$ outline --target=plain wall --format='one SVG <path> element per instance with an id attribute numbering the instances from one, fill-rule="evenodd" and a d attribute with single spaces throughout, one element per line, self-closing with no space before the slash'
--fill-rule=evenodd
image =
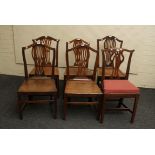
<path id="1" fill-rule="evenodd" d="M 11 25 L 3 26 L 1 24 L 0 29 L 0 74 L 17 75 L 24 76 L 24 71 L 21 52 L 21 48 L 28 45 L 32 43 L 32 39 L 36 38 L 43 35 L 47 36 L 48 35 L 58 39 L 60 39 L 59 52 L 59 67 L 65 67 L 65 45 L 66 41 L 69 41 L 75 38 L 81 38 L 89 42 L 92 47 L 96 49 L 96 40 L 103 37 L 107 35 L 113 35 L 124 41 L 123 46 L 128 49 L 135 49 L 132 60 L 130 72 L 132 73 L 129 78 L 131 82 L 140 87 L 155 88 L 155 26 L 148 26 L 150 25 L 142 26 L 126 26 L 120 25 L 114 26 L 99 26 L 95 25 L 83 26 L 82 25 L 76 26 L 67 25 L 63 26 L 64 25 L 55 26 L 57 25 L 49 26 L 51 25 L 45 26 L 41 25 L 35 26 L 22 26 L 18 25 L 10 26 Z M 64 68 L 60 68 L 60 79 L 63 79 Z"/>

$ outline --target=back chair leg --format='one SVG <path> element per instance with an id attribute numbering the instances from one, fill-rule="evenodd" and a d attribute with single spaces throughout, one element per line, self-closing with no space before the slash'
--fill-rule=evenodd
<path id="1" fill-rule="evenodd" d="M 119 104 L 118 102 L 117 108 L 120 108 L 123 102 L 123 98 L 120 98 L 119 100 Z"/>
<path id="2" fill-rule="evenodd" d="M 63 119 L 66 120 L 67 108 L 67 98 L 68 97 L 64 96 L 64 114 Z"/>
<path id="3" fill-rule="evenodd" d="M 22 109 L 19 113 L 19 116 L 20 120 L 23 120 L 23 114 Z"/>
<path id="4" fill-rule="evenodd" d="M 55 95 L 54 100 L 54 119 L 58 118 L 57 117 L 57 97 Z"/>
<path id="5" fill-rule="evenodd" d="M 97 75 L 97 84 L 99 87 L 100 79 Z"/>
<path id="6" fill-rule="evenodd" d="M 59 98 L 59 77 L 56 77 L 56 84 L 58 96 Z"/>
<path id="7" fill-rule="evenodd" d="M 134 123 L 134 121 L 136 113 L 138 103 L 139 97 L 139 95 L 135 97 L 134 102 L 133 111 L 131 119 L 131 121 L 129 122 Z"/>

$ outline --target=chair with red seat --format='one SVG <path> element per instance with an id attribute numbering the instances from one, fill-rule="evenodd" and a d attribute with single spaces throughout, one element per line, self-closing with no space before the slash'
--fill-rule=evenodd
<path id="1" fill-rule="evenodd" d="M 130 68 L 131 60 L 134 50 L 130 50 L 119 48 L 115 48 L 111 49 L 106 49 L 102 50 L 102 81 L 101 85 L 103 93 L 103 101 L 101 109 L 99 118 L 101 123 L 103 122 L 105 111 L 110 110 L 117 110 L 128 111 L 132 114 L 131 119 L 131 123 L 133 123 L 135 118 L 137 107 L 139 96 L 140 93 L 139 88 L 138 88 L 132 84 L 129 80 L 125 79 L 121 79 L 119 75 L 119 70 L 121 66 L 125 60 L 126 57 L 127 59 L 126 76 L 128 76 Z M 134 98 L 134 102 L 133 107 L 132 109 L 128 108 L 124 103 L 120 102 L 120 104 L 118 107 L 114 108 L 106 108 L 106 101 L 108 100 L 115 99 L 119 99 L 121 98 Z M 106 58 L 105 57 L 107 52 L 111 52 L 110 60 L 112 63 L 112 72 L 110 78 L 111 79 L 105 80 L 105 73 L 106 61 L 105 63 Z M 127 57 L 123 56 L 127 53 L 130 55 Z"/>

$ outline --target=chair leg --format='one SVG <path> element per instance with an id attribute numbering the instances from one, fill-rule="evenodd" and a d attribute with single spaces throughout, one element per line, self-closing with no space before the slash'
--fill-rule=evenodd
<path id="1" fill-rule="evenodd" d="M 56 84 L 58 96 L 59 98 L 59 77 L 60 76 L 56 77 Z"/>
<path id="2" fill-rule="evenodd" d="M 65 95 L 64 100 L 64 114 L 63 119 L 66 120 L 67 108 L 67 97 Z"/>
<path id="3" fill-rule="evenodd" d="M 92 98 L 90 96 L 88 99 L 88 102 L 92 102 Z"/>
<path id="4" fill-rule="evenodd" d="M 18 94 L 17 97 L 17 112 L 19 113 L 19 117 L 22 121 L 23 117 L 23 115 L 22 110 L 23 112 L 22 106 L 23 104 L 21 100 L 21 95 Z"/>
<path id="5" fill-rule="evenodd" d="M 20 120 L 23 120 L 23 111 L 22 109 L 19 113 L 19 116 Z"/>
<path id="6" fill-rule="evenodd" d="M 131 121 L 129 122 L 134 123 L 134 121 L 136 113 L 138 103 L 139 97 L 139 95 L 135 97 L 134 102 L 133 111 L 131 119 Z"/>
<path id="7" fill-rule="evenodd" d="M 98 98 L 98 102 L 97 111 L 97 115 L 96 119 L 99 120 L 100 120 L 100 117 L 102 105 L 102 96 L 101 96 L 99 97 Z"/>
<path id="8" fill-rule="evenodd" d="M 54 97 L 54 113 L 53 118 L 56 119 L 57 117 L 57 97 Z"/>
<path id="9" fill-rule="evenodd" d="M 100 118 L 100 123 L 103 123 L 105 111 L 105 107 L 106 101 L 105 96 L 103 96 L 103 101 L 101 103 Z"/>
<path id="10" fill-rule="evenodd" d="M 64 97 L 65 92 L 66 80 L 66 76 L 64 74 L 64 78 L 63 87 L 63 99 Z"/>
<path id="11" fill-rule="evenodd" d="M 123 98 L 121 98 L 120 97 L 119 102 L 117 106 L 117 108 L 121 108 L 121 106 L 123 102 Z"/>
<path id="12" fill-rule="evenodd" d="M 97 85 L 99 86 L 100 79 L 97 75 Z"/>
<path id="13" fill-rule="evenodd" d="M 50 96 L 50 100 L 52 100 L 53 100 L 53 96 Z M 52 105 L 52 102 L 50 101 L 49 104 L 50 105 Z"/>
<path id="14" fill-rule="evenodd" d="M 28 98 L 30 100 L 34 99 L 33 98 L 33 96 L 29 95 Z"/>
<path id="15" fill-rule="evenodd" d="M 19 106 L 18 109 L 19 117 L 21 121 L 23 118 L 23 104 L 21 100 L 18 100 L 17 102 Z"/>

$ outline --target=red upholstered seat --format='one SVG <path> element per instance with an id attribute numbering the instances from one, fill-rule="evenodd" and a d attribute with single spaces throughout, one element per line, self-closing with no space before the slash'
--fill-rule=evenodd
<path id="1" fill-rule="evenodd" d="M 115 94 L 113 93 L 120 94 L 124 93 L 123 94 L 125 93 L 126 94 L 130 93 L 128 94 L 135 94 L 139 93 L 139 88 L 136 87 L 131 83 L 127 80 L 104 80 L 104 87 L 103 89 L 105 94 Z"/>

